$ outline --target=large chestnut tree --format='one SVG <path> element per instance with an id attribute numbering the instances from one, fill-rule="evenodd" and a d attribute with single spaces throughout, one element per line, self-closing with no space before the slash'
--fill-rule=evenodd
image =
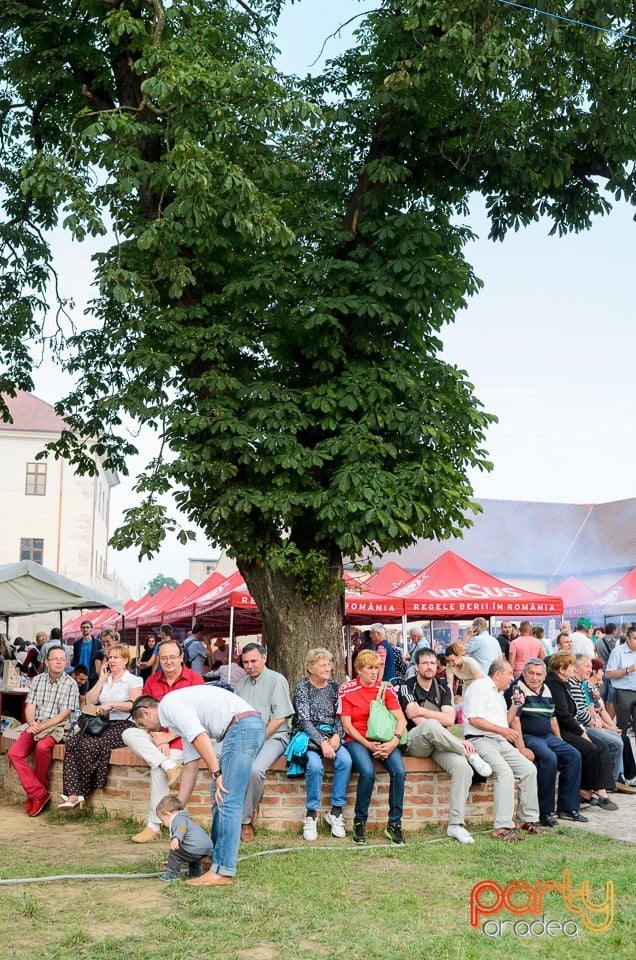
<path id="1" fill-rule="evenodd" d="M 632 2 L 545 3 L 544 8 L 616 32 L 610 33 L 539 16 L 494 0 L 381 0 L 359 20 L 354 44 L 313 78 L 288 77 L 278 67 L 273 42 L 283 0 L 5 0 L 0 6 L 0 298 L 0 391 L 31 387 L 32 348 L 55 315 L 54 341 L 78 386 L 57 405 L 69 426 L 54 451 L 89 472 L 91 450 L 123 474 L 135 446 L 123 424 L 135 420 L 158 431 L 161 449 L 136 480 L 137 496 L 113 542 L 150 554 L 179 522 L 164 504 L 168 492 L 186 517 L 233 554 L 262 611 L 272 665 L 296 679 L 306 647 L 318 642 L 337 650 L 342 616 L 341 559 L 406 546 L 416 538 L 452 536 L 466 526 L 471 504 L 470 467 L 489 468 L 482 442 L 489 422 L 464 372 L 441 360 L 441 332 L 480 285 L 463 253 L 470 231 L 469 203 L 475 194 L 484 198 L 494 240 L 542 216 L 556 232 L 584 229 L 618 197 L 633 201 L 636 148 L 635 46 Z M 53 227 L 64 227 L 75 239 L 102 238 L 92 261 L 95 290 L 88 326 L 75 335 L 65 324 L 64 264 L 55 273 L 50 242 Z"/>

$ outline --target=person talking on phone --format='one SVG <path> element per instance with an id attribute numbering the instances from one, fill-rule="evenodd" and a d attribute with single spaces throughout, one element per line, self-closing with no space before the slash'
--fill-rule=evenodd
<path id="1" fill-rule="evenodd" d="M 512 701 L 517 708 L 510 725 L 521 732 L 524 746 L 532 751 L 538 770 L 537 778 L 540 824 L 551 828 L 558 824 L 557 817 L 581 823 L 588 820 L 579 813 L 582 764 L 579 752 L 562 738 L 556 716 L 556 706 L 550 689 L 546 683 L 546 665 L 539 656 L 527 659 L 523 669 L 522 676 L 513 688 Z M 558 781 L 557 812 L 555 815 L 555 800 L 557 773 Z"/>
<path id="2" fill-rule="evenodd" d="M 64 792 L 58 809 L 68 810 L 83 806 L 86 797 L 92 790 L 105 788 L 107 781 L 111 751 L 124 746 L 122 735 L 124 730 L 133 725 L 130 715 L 132 704 L 142 693 L 142 681 L 129 671 L 130 653 L 126 645 L 116 644 L 108 651 L 108 660 L 102 666 L 98 680 L 86 696 L 86 702 L 96 707 L 96 713 L 108 718 L 108 727 L 101 736 L 93 736 L 83 732 L 73 736 L 66 742 L 63 769 Z"/>

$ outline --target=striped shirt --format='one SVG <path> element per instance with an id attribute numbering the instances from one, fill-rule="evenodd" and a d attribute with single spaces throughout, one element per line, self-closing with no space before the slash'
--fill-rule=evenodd
<path id="1" fill-rule="evenodd" d="M 532 690 L 520 679 L 514 687 L 519 690 L 525 695 L 525 703 L 518 709 L 517 713 L 523 734 L 538 737 L 544 737 L 551 733 L 551 720 L 555 713 L 555 704 L 549 687 L 544 683 L 538 694 Z"/>
<path id="2" fill-rule="evenodd" d="M 576 717 L 577 721 L 585 726 L 590 726 L 594 723 L 588 708 L 585 695 L 582 684 L 574 675 L 568 682 L 568 688 L 576 706 Z"/>

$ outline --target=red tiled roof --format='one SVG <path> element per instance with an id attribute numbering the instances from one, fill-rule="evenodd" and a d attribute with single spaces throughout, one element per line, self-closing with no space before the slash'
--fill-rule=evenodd
<path id="1" fill-rule="evenodd" d="M 5 396 L 4 398 L 13 419 L 13 423 L 6 422 L 0 419 L 0 431 L 32 431 L 38 433 L 60 433 L 64 426 L 64 421 L 56 413 L 51 405 L 31 394 L 23 391 L 18 391 L 15 398 Z"/>

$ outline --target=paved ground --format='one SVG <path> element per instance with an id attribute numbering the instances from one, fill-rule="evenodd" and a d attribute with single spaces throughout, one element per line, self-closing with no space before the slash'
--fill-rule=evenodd
<path id="1" fill-rule="evenodd" d="M 631 795 L 619 793 L 611 793 L 611 798 L 620 808 L 616 811 L 603 811 L 596 807 L 587 807 L 581 810 L 582 814 L 589 818 L 589 823 L 580 825 L 581 829 L 587 829 L 593 832 L 618 840 L 636 844 L 636 794 Z M 630 734 L 632 749 L 636 756 L 636 739 Z"/>
<path id="2" fill-rule="evenodd" d="M 589 818 L 589 823 L 577 825 L 581 828 L 618 840 L 636 844 L 636 794 L 631 795 L 612 793 L 611 798 L 620 808 L 616 811 L 603 811 L 596 807 L 581 808 L 581 813 Z M 562 821 L 565 825 L 568 821 Z"/>

